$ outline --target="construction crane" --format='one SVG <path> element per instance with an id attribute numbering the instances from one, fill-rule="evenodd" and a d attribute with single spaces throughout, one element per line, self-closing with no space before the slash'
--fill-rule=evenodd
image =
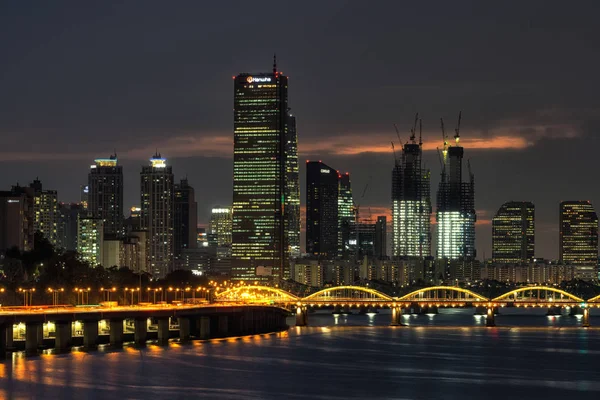
<path id="1" fill-rule="evenodd" d="M 416 131 L 417 123 L 419 120 L 419 115 L 420 114 L 416 113 L 414 122 L 413 127 L 410 132 L 411 132 L 411 134 L 410 139 L 411 143 L 415 143 Z"/>
<path id="2" fill-rule="evenodd" d="M 460 111 L 459 114 L 457 126 L 455 130 L 455 133 L 454 138 L 457 145 L 458 145 L 460 137 L 460 131 L 461 117 L 462 111 Z"/>
<path id="3" fill-rule="evenodd" d="M 447 151 L 448 144 L 447 140 L 447 136 L 445 132 L 445 130 L 443 118 L 440 118 L 442 135 L 443 141 L 443 146 L 442 155 L 440 155 L 440 149 L 438 148 L 437 147 L 438 155 L 442 169 L 443 170 L 446 163 Z"/>
<path id="4" fill-rule="evenodd" d="M 392 140 L 391 144 L 394 157 L 395 165 L 396 166 L 398 165 L 398 161 L 396 153 L 395 148 L 393 141 Z"/>

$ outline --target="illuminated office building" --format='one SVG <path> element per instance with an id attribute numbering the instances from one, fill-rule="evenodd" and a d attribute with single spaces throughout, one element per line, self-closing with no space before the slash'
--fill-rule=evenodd
<path id="1" fill-rule="evenodd" d="M 122 237 L 124 233 L 123 224 L 123 173 L 122 166 L 119 166 L 116 154 L 104 159 L 96 159 L 94 164 L 90 166 L 90 171 L 88 175 L 88 209 L 91 216 L 95 218 L 101 218 L 104 222 L 104 235 Z"/>
<path id="2" fill-rule="evenodd" d="M 494 263 L 503 264 L 525 264 L 533 262 L 535 245 L 535 211 L 534 204 L 530 202 L 513 202 L 506 202 L 502 205 L 492 220 L 492 259 Z"/>
<path id="3" fill-rule="evenodd" d="M 209 232 L 214 239 L 216 246 L 220 248 L 228 248 L 230 254 L 230 250 L 232 241 L 232 212 L 230 207 L 217 207 L 212 209 L 209 227 Z"/>
<path id="4" fill-rule="evenodd" d="M 448 147 L 445 138 L 442 153 L 442 172 L 437 194 L 437 211 L 436 215 L 437 227 L 437 258 L 450 260 L 463 259 L 471 259 L 476 256 L 475 243 L 475 225 L 476 219 L 474 189 L 474 176 L 471 172 L 468 163 L 468 180 L 463 182 L 463 164 L 464 149 L 459 144 L 459 128 L 456 128 L 455 145 Z"/>
<path id="5" fill-rule="evenodd" d="M 147 241 L 146 254 L 148 262 L 147 268 L 154 278 L 162 278 L 174 269 L 174 239 L 173 235 L 174 215 L 174 179 L 171 166 L 167 166 L 166 161 L 160 154 L 155 154 L 150 160 L 150 165 L 142 167 L 141 176 L 141 229 L 147 231 Z"/>
<path id="6" fill-rule="evenodd" d="M 32 183 L 30 184 L 30 188 L 33 189 L 34 201 L 34 231 L 39 232 L 54 246 L 59 246 L 58 235 L 59 213 L 58 209 L 57 190 L 43 190 L 41 181 L 37 179 Z"/>
<path id="7" fill-rule="evenodd" d="M 559 258 L 563 263 L 578 266 L 587 266 L 596 268 L 598 263 L 598 217 L 592 205 L 589 201 L 565 201 L 560 203 L 560 229 Z"/>
<path id="8" fill-rule="evenodd" d="M 338 187 L 339 183 L 338 172 L 320 161 L 306 161 L 306 252 L 312 255 L 325 258 L 336 258 L 338 250 Z"/>
<path id="9" fill-rule="evenodd" d="M 289 257 L 299 244 L 299 213 L 294 211 L 298 204 L 299 195 L 295 188 L 295 170 L 293 158 L 297 158 L 295 122 L 289 113 L 288 100 L 288 78 L 274 67 L 272 73 L 249 74 L 244 73 L 234 77 L 234 156 L 232 246 L 232 280 L 250 280 L 289 277 Z"/>
<path id="10" fill-rule="evenodd" d="M 430 193 L 430 171 L 422 166 L 422 145 L 421 140 L 416 144 L 414 132 L 409 141 L 403 145 L 401 159 L 396 159 L 394 168 L 392 172 L 392 256 L 397 257 L 429 257 L 431 253 L 431 234 L 430 217 L 432 211 Z"/>
<path id="11" fill-rule="evenodd" d="M 350 176 L 348 172 L 342 174 L 338 174 L 338 257 L 342 259 L 349 259 L 350 255 L 350 243 L 349 245 L 351 227 L 355 221 L 355 209 L 353 200 Z"/>

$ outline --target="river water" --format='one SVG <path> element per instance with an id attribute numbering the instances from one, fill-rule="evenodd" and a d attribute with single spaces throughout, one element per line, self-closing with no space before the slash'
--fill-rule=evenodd
<path id="1" fill-rule="evenodd" d="M 582 319 L 569 316 L 547 317 L 542 310 L 527 310 L 525 315 L 500 314 L 496 318 L 498 328 L 484 328 L 484 318 L 473 316 L 472 310 L 447 309 L 436 315 L 403 316 L 406 327 L 387 327 L 391 316 L 385 312 L 375 315 L 332 316 L 330 312 L 309 314 L 309 328 L 292 327 L 286 332 L 192 343 L 183 345 L 175 343 L 162 347 L 150 344 L 142 349 L 126 346 L 121 350 L 111 351 L 106 347 L 94 352 L 86 353 L 75 350 L 67 354 L 44 354 L 37 357 L 25 357 L 18 353 L 0 364 L 0 398 L 49 399 L 147 399 L 176 398 L 235 399 L 499 399 L 595 399 L 600 399 L 600 329 L 577 328 Z M 591 324 L 600 327 L 600 316 L 592 315 Z"/>

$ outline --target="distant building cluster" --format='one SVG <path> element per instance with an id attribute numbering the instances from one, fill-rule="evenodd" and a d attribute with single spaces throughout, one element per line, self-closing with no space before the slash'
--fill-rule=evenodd
<path id="1" fill-rule="evenodd" d="M 123 170 L 115 155 L 95 160 L 89 171 L 87 185 L 81 186 L 81 200 L 77 203 L 59 203 L 57 191 L 44 189 L 38 178 L 26 187 L 16 186 L 0 193 L 0 251 L 16 248 L 21 251 L 32 250 L 36 231 L 58 248 L 78 252 L 81 259 L 92 265 L 127 267 L 159 278 L 176 269 L 186 269 L 200 275 L 220 276 L 239 281 L 271 281 L 292 280 L 311 287 L 367 281 L 380 281 L 397 285 L 470 282 L 493 280 L 508 282 L 553 283 L 571 279 L 598 280 L 598 217 L 590 201 L 563 201 L 559 211 L 559 259 L 552 262 L 535 258 L 535 205 L 527 201 L 510 201 L 503 204 L 492 219 L 492 258 L 482 262 L 477 259 L 475 243 L 475 178 L 460 142 L 461 114 L 451 142 L 441 122 L 443 140 L 439 148 L 440 178 L 433 209 L 431 194 L 431 171 L 422 161 L 421 122 L 417 114 L 409 139 L 394 150 L 394 164 L 391 170 L 391 221 L 384 215 L 372 215 L 369 207 L 361 204 L 370 185 L 354 195 L 349 172 L 339 171 L 321 160 L 306 160 L 305 252 L 301 253 L 301 217 L 297 126 L 288 98 L 288 79 L 274 64 L 272 73 L 243 73 L 233 77 L 233 184 L 232 203 L 212 208 L 208 229 L 198 229 L 196 194 L 186 178 L 176 183 L 172 168 L 158 152 L 140 170 L 140 202 L 125 219 L 123 204 Z"/>

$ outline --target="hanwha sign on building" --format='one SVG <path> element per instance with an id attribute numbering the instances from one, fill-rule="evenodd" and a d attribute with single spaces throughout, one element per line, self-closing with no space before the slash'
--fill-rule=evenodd
<path id="1" fill-rule="evenodd" d="M 248 76 L 246 80 L 249 83 L 259 82 L 260 83 L 267 82 L 271 82 L 271 78 L 269 77 L 256 77 Z"/>

